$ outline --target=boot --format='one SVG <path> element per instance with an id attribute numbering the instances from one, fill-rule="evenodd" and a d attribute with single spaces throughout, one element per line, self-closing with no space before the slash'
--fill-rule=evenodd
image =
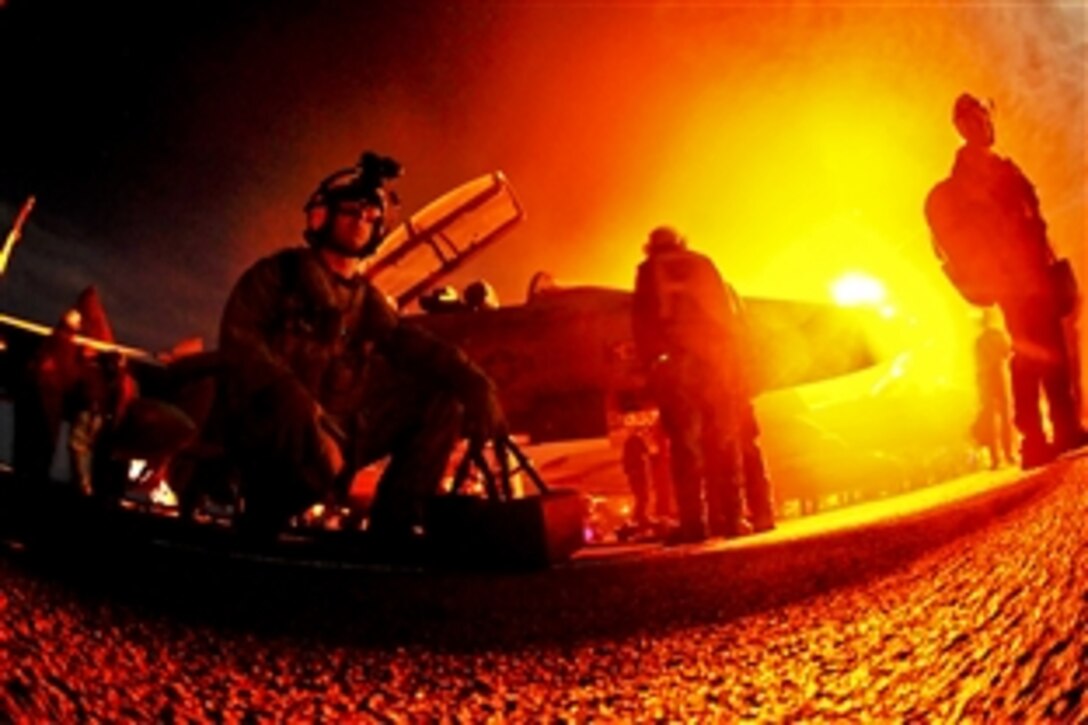
<path id="1" fill-rule="evenodd" d="M 708 538 L 704 527 L 700 524 L 682 524 L 667 534 L 664 541 L 664 546 L 676 546 L 686 544 L 703 542 Z"/>
<path id="2" fill-rule="evenodd" d="M 1025 437 L 1021 444 L 1020 455 L 1021 467 L 1024 471 L 1041 467 L 1053 461 L 1057 455 L 1055 450 L 1043 437 Z"/>
<path id="3" fill-rule="evenodd" d="M 1056 456 L 1057 455 L 1078 449 L 1088 445 L 1088 433 L 1078 425 L 1074 428 L 1060 433 L 1055 436 L 1054 451 Z"/>
<path id="4" fill-rule="evenodd" d="M 739 538 L 753 533 L 753 525 L 746 519 L 741 517 L 721 521 L 713 523 L 710 528 L 711 535 L 728 539 Z"/>
<path id="5" fill-rule="evenodd" d="M 761 533 L 774 530 L 776 526 L 773 514 L 766 514 L 753 516 L 752 526 L 755 533 Z"/>

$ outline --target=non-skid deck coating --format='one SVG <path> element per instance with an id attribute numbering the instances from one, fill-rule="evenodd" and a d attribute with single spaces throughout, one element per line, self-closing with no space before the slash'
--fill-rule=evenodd
<path id="1" fill-rule="evenodd" d="M 981 476 L 910 496 L 930 501 L 906 515 L 893 499 L 869 505 L 871 520 L 845 510 L 745 541 L 685 547 L 618 559 L 607 566 L 580 561 L 560 571 L 508 576 L 389 574 L 381 591 L 352 571 L 323 572 L 278 566 L 100 573 L 8 555 L 0 559 L 0 711 L 15 720 L 315 720 L 370 722 L 401 718 L 518 721 L 641 721 L 952 720 L 964 718 L 1077 721 L 1083 717 L 1088 665 L 1088 460 L 1076 459 L 1027 475 Z M 899 512 L 888 520 L 876 514 L 887 506 Z"/>

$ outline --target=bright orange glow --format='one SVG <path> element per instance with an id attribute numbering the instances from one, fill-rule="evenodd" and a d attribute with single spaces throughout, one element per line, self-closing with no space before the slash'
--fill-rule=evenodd
<path id="1" fill-rule="evenodd" d="M 862 273 L 849 273 L 840 277 L 832 283 L 831 288 L 832 297 L 836 303 L 845 306 L 852 306 L 865 304 L 877 306 L 886 299 L 886 292 L 882 283 L 878 280 Z"/>
<path id="2" fill-rule="evenodd" d="M 869 396 L 874 389 L 885 389 L 887 376 L 922 396 L 954 391 L 960 404 L 972 407 L 973 367 L 970 350 L 974 332 L 968 307 L 956 296 L 935 261 L 920 208 L 929 188 L 947 173 L 958 142 L 949 119 L 950 102 L 963 87 L 988 83 L 975 75 L 949 76 L 946 65 L 960 63 L 955 46 L 921 48 L 911 25 L 919 21 L 894 12 L 774 17 L 775 27 L 748 39 L 742 36 L 758 24 L 749 16 L 727 31 L 725 19 L 708 14 L 661 11 L 659 18 L 692 55 L 703 59 L 697 66 L 685 66 L 671 55 L 676 83 L 647 95 L 624 127 L 629 147 L 625 155 L 615 154 L 616 173 L 636 168 L 638 188 L 629 176 L 616 186 L 589 186 L 601 209 L 584 225 L 560 230 L 545 246 L 559 253 L 564 235 L 575 236 L 575 254 L 550 257 L 549 267 L 562 281 L 630 285 L 646 231 L 658 223 L 673 223 L 686 234 L 692 246 L 713 256 L 723 274 L 745 295 L 833 302 L 832 285 L 853 272 L 881 282 L 882 291 L 855 284 L 837 293 L 879 306 L 890 322 L 877 342 L 889 359 L 909 349 L 912 354 L 894 366 L 807 388 L 801 394 L 814 405 Z M 622 86 L 602 83 L 589 95 L 579 95 L 578 115 L 590 124 L 627 100 Z M 958 20 L 942 11 L 926 16 L 937 40 Z M 877 409 L 858 411 L 875 426 L 895 424 L 893 412 Z M 644 49 L 632 43 L 626 51 L 612 46 L 607 57 L 624 56 L 640 68 Z M 608 134 L 596 142 L 610 147 L 624 139 Z M 657 131 L 649 145 L 638 141 L 649 127 Z M 954 411 L 939 426 L 946 429 L 962 416 Z M 776 47 L 799 48 L 796 54 L 771 52 Z"/>
<path id="3" fill-rule="evenodd" d="M 630 288 L 647 231 L 664 222 L 678 227 L 698 250 L 708 252 L 742 295 L 832 302 L 830 286 L 845 274 L 860 271 L 882 283 L 888 323 L 877 340 L 891 362 L 869 372 L 804 388 L 796 394 L 823 411 L 834 401 L 863 400 L 844 423 L 920 442 L 965 436 L 974 402 L 971 346 L 976 330 L 969 307 L 959 298 L 935 261 L 921 208 L 926 194 L 948 172 L 959 141 L 950 120 L 952 99 L 965 90 L 996 99 L 997 150 L 1014 158 L 1036 184 L 1055 246 L 1085 274 L 1085 10 L 1066 3 L 741 3 L 502 4 L 472 26 L 471 60 L 435 49 L 450 71 L 400 74 L 376 98 L 359 97 L 355 112 L 319 112 L 296 123 L 299 148 L 285 150 L 295 187 L 252 196 L 255 218 L 274 208 L 279 228 L 252 229 L 240 239 L 288 239 L 302 221 L 281 211 L 297 208 L 315 180 L 359 152 L 362 127 L 366 144 L 403 157 L 409 171 L 400 187 L 408 212 L 462 181 L 490 169 L 504 169 L 528 210 L 525 224 L 449 281 L 459 287 L 480 276 L 489 279 L 504 302 L 520 302 L 533 273 L 545 269 L 561 284 L 598 284 Z M 907 428 L 899 404 L 920 407 Z M 435 99 L 438 87 L 457 89 L 455 100 Z M 872 396 L 897 391 L 893 403 Z M 412 81 L 434 83 L 418 92 Z"/>

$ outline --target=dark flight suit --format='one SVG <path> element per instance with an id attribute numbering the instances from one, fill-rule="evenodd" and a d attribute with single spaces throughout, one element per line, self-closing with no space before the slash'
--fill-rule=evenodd
<path id="1" fill-rule="evenodd" d="M 45 481 L 49 474 L 55 445 L 62 423 L 72 424 L 68 444 L 73 481 L 85 493 L 92 493 L 91 466 L 93 449 L 104 427 L 112 427 L 129 401 L 135 396 L 135 381 L 125 372 L 123 360 L 119 356 L 98 353 L 76 343 L 74 334 L 111 343 L 114 338 L 96 289 L 93 285 L 84 290 L 36 351 L 22 381 L 16 387 L 16 474 L 30 481 Z M 67 317 L 72 311 L 79 314 L 77 328 Z"/>
<path id="2" fill-rule="evenodd" d="M 23 481 L 37 483 L 45 482 L 49 475 L 56 441 L 63 422 L 74 420 L 77 407 L 75 403 L 84 378 L 86 365 L 79 348 L 73 338 L 77 332 L 60 323 L 35 352 L 26 370 L 16 371 L 22 375 L 14 389 L 16 418 L 14 451 L 16 472 Z"/>
<path id="3" fill-rule="evenodd" d="M 926 200 L 925 211 L 937 248 L 950 278 L 968 301 L 980 305 L 997 304 L 1002 310 L 1013 347 L 1010 369 L 1015 424 L 1022 436 L 1022 465 L 1029 467 L 1045 461 L 1051 454 L 1078 445 L 1083 437 L 1074 392 L 1073 374 L 1062 318 L 1070 312 L 1071 302 L 1059 298 L 1052 284 L 1051 267 L 1055 260 L 1033 185 L 1012 161 L 990 154 L 974 161 L 961 149 L 950 177 L 936 186 Z M 1040 388 L 1045 392 L 1054 434 L 1053 449 L 1046 442 L 1040 408 Z"/>
<path id="4" fill-rule="evenodd" d="M 744 398 L 737 402 L 741 406 L 739 425 L 740 443 L 745 499 L 753 528 L 757 533 L 775 528 L 774 502 L 772 488 L 759 441 L 760 430 L 753 406 L 750 399 Z"/>
<path id="5" fill-rule="evenodd" d="M 402 322 L 383 294 L 361 277 L 346 281 L 332 274 L 310 248 L 288 249 L 259 261 L 240 278 L 229 299 L 221 322 L 220 345 L 226 368 L 224 390 L 227 413 L 227 446 L 239 458 L 247 490 L 247 504 L 259 520 L 278 522 L 315 502 L 343 495 L 348 482 L 336 481 L 319 430 L 338 436 L 348 469 L 365 465 L 392 454 L 378 487 L 371 518 L 371 531 L 399 536 L 421 523 L 425 499 L 436 491 L 460 432 L 465 408 L 494 393 L 490 380 L 459 351 L 413 325 Z"/>
<path id="6" fill-rule="evenodd" d="M 631 431 L 625 440 L 622 455 L 622 466 L 634 499 L 632 518 L 636 525 L 644 526 L 650 522 L 649 511 L 650 483 L 651 478 L 650 467 L 650 454 L 648 446 L 640 434 Z"/>
<path id="7" fill-rule="evenodd" d="M 663 427 L 670 440 L 671 467 L 680 524 L 679 539 L 695 541 L 706 537 L 707 533 L 717 535 L 740 534 L 742 515 L 740 480 L 739 402 L 745 398 L 737 345 L 740 310 L 735 294 L 722 280 L 713 263 L 703 255 L 678 247 L 652 250 L 638 269 L 633 305 L 633 328 L 637 351 L 650 371 L 650 388 L 660 408 Z"/>

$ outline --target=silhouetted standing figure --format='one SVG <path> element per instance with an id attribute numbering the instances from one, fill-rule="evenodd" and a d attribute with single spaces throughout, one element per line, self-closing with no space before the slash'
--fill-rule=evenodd
<path id="1" fill-rule="evenodd" d="M 84 493 L 92 493 L 91 468 L 92 450 L 100 432 L 116 423 L 130 400 L 135 396 L 135 381 L 125 372 L 123 359 L 115 355 L 105 355 L 77 342 L 75 335 L 110 342 L 114 339 L 96 288 L 92 286 L 81 291 L 74 305 L 67 310 L 33 356 L 22 380 L 15 391 L 17 422 L 16 429 L 16 470 L 20 477 L 32 481 L 42 481 L 48 477 L 58 435 L 63 423 L 71 424 L 67 443 L 73 468 L 73 480 Z"/>
<path id="2" fill-rule="evenodd" d="M 638 268 L 633 304 L 633 329 L 637 352 L 649 371 L 651 390 L 660 408 L 662 423 L 670 442 L 671 467 L 680 527 L 669 538 L 670 543 L 696 542 L 710 535 L 735 536 L 744 532 L 740 487 L 741 467 L 739 439 L 738 401 L 743 395 L 742 372 L 737 353 L 739 314 L 738 301 L 709 258 L 687 249 L 685 241 L 674 229 L 663 227 L 653 230 L 645 247 L 647 257 Z"/>
<path id="3" fill-rule="evenodd" d="M 1058 260 L 1047 238 L 1047 232 L 1033 185 L 1012 161 L 993 152 L 994 130 L 988 106 L 965 93 L 954 102 L 953 122 L 966 143 L 957 153 L 950 177 L 939 183 L 928 195 L 924 210 L 947 275 L 970 303 L 985 306 L 996 303 L 1001 308 L 1012 343 L 1010 370 L 1015 423 L 1021 435 L 1021 465 L 1025 468 L 1043 465 L 1062 452 L 1083 445 L 1085 436 L 1081 427 L 1074 392 L 1070 358 L 1062 321 L 1076 306 L 1076 288 L 1067 260 Z M 1040 389 L 1045 393 L 1054 440 L 1048 442 L 1040 409 Z"/>
<path id="4" fill-rule="evenodd" d="M 975 425 L 977 440 L 988 449 L 991 468 L 996 469 L 1004 463 L 1014 462 L 1012 423 L 1010 417 L 1010 402 L 1008 388 L 1007 363 L 1012 350 L 1007 336 L 994 319 L 995 310 L 986 308 L 982 322 L 982 329 L 975 342 L 975 353 L 977 384 L 979 396 L 979 410 Z"/>
<path id="5" fill-rule="evenodd" d="M 468 309 L 473 311 L 490 310 L 496 309 L 501 305 L 498 296 L 492 285 L 483 279 L 470 282 L 464 289 L 461 296 Z"/>

